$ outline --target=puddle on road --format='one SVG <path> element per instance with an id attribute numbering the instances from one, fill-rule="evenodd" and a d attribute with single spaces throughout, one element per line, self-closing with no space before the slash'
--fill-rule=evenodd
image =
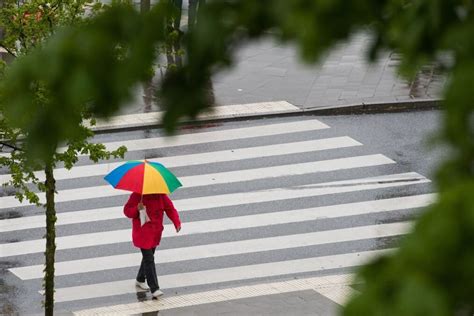
<path id="1" fill-rule="evenodd" d="M 146 301 L 150 299 L 147 298 L 147 292 L 136 292 L 137 301 L 140 302 Z"/>
<path id="2" fill-rule="evenodd" d="M 8 269 L 14 267 L 19 266 L 19 262 L 9 261 L 0 261 L 0 299 L 3 303 L 2 307 L 0 310 L 1 315 L 19 315 L 19 310 L 13 301 L 14 298 L 20 297 L 23 295 L 17 287 L 6 283 L 5 280 L 5 276 L 8 272 Z"/>
<path id="3" fill-rule="evenodd" d="M 9 219 L 18 218 L 23 217 L 23 214 L 17 211 L 7 211 L 0 213 L 0 220 Z"/>
<path id="4" fill-rule="evenodd" d="M 374 246 L 373 250 L 379 250 L 384 249 L 397 248 L 400 246 L 400 242 L 403 237 L 404 236 L 390 236 L 392 237 L 387 237 L 376 239 L 375 238 Z"/>
<path id="5" fill-rule="evenodd" d="M 14 196 L 16 192 L 16 190 L 14 188 L 10 187 L 3 187 L 0 191 L 0 197 Z"/>

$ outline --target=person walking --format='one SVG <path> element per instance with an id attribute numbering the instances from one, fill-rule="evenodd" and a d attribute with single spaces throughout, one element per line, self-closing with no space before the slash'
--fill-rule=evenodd
<path id="1" fill-rule="evenodd" d="M 142 195 L 138 193 L 132 193 L 124 207 L 124 215 L 132 219 L 132 240 L 135 247 L 140 248 L 142 255 L 141 264 L 136 277 L 136 287 L 146 290 L 150 290 L 154 299 L 164 294 L 160 289 L 156 272 L 154 256 L 156 248 L 160 243 L 163 229 L 164 212 L 172 222 L 178 234 L 181 229 L 181 222 L 178 213 L 169 197 L 165 194 L 148 194 Z"/>

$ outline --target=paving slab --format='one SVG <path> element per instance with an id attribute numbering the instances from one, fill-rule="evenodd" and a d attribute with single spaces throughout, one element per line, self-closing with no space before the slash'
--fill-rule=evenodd
<path id="1" fill-rule="evenodd" d="M 251 43 L 244 46 L 237 52 L 237 61 L 232 70 L 218 75 L 214 77 L 216 99 L 225 104 L 239 103 L 243 99 L 248 99 L 250 95 L 257 101 L 273 100 L 275 91 L 299 91 L 285 95 L 278 95 L 280 100 L 285 100 L 301 108 L 311 108 L 330 105 L 337 101 L 341 104 L 351 103 L 350 98 L 357 98 L 364 99 L 368 102 L 378 101 L 378 96 L 390 97 L 389 101 L 396 101 L 400 99 L 409 100 L 425 99 L 430 98 L 439 99 L 445 83 L 444 76 L 440 75 L 434 66 L 424 67 L 417 75 L 413 81 L 408 81 L 397 74 L 396 67 L 399 63 L 400 56 L 394 53 L 387 52 L 378 57 L 376 61 L 372 63 L 367 62 L 366 51 L 372 39 L 367 34 L 361 33 L 354 35 L 348 42 L 338 45 L 324 56 L 318 65 L 314 66 L 303 64 L 299 58 L 297 50 L 267 38 L 257 43 Z M 249 82 L 263 82 L 261 87 L 245 85 Z M 346 94 L 346 90 L 353 93 Z"/>
<path id="2" fill-rule="evenodd" d="M 317 315 L 326 316 L 337 315 L 338 305 L 322 295 L 312 290 L 307 290 L 303 291 L 299 291 L 283 294 L 277 294 L 223 302 L 189 307 L 172 309 L 159 312 L 159 315 L 167 316 L 186 315 L 245 315 Z M 135 314 L 146 316 L 158 315 L 156 311 L 151 313 Z"/>

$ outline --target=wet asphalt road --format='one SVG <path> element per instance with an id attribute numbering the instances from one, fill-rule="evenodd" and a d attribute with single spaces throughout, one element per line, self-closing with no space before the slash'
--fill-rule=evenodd
<path id="1" fill-rule="evenodd" d="M 285 187 L 408 172 L 416 172 L 432 180 L 436 169 L 447 150 L 440 147 L 429 150 L 428 142 L 440 125 L 440 111 L 424 111 L 408 113 L 314 117 L 310 116 L 264 119 L 214 124 L 199 128 L 184 127 L 181 133 L 199 133 L 205 131 L 216 131 L 286 122 L 302 121 L 316 118 L 331 127 L 324 130 L 283 134 L 278 136 L 269 136 L 128 152 L 126 159 L 138 159 L 176 156 L 238 148 L 251 147 L 341 136 L 349 136 L 364 145 L 360 146 L 310 153 L 267 157 L 172 168 L 177 177 L 183 177 L 236 170 L 249 169 L 372 154 L 382 154 L 394 160 L 396 164 L 350 169 L 339 171 L 297 175 L 191 188 L 182 188 L 171 196 L 175 200 Z M 189 236 L 168 237 L 159 248 L 168 249 L 247 239 L 268 237 L 409 220 L 417 216 L 421 210 L 404 210 L 395 212 L 343 217 L 268 227 L 251 228 Z M 182 214 L 183 230 L 186 229 L 186 222 L 280 211 L 435 192 L 432 183 L 401 187 L 317 196 L 263 203 L 201 209 Z M 158 274 L 164 275 L 286 260 L 345 253 L 396 246 L 397 237 L 382 238 L 263 252 L 252 255 L 235 255 L 209 259 L 202 259 L 159 264 Z M 0 312 L 7 313 L 15 312 L 26 313 L 41 312 L 41 279 L 23 281 L 8 271 L 9 268 L 40 264 L 44 261 L 41 253 L 0 258 L 2 270 L 0 289 L 3 306 Z M 56 288 L 132 279 L 136 272 L 136 266 L 56 277 Z M 136 252 L 129 242 L 98 246 L 61 250 L 57 252 L 57 261 L 63 261 Z M 124 229 L 131 226 L 126 218 L 58 226 L 56 235 L 65 236 Z M 116 296 L 66 302 L 56 304 L 57 311 L 71 311 L 90 307 L 132 302 L 143 299 L 140 295 L 125 294 Z M 123 205 L 127 196 L 117 196 L 58 203 L 57 212 L 72 212 L 87 209 Z M 149 130 L 99 135 L 96 140 L 102 142 L 156 137 L 164 134 L 161 130 Z M 39 228 L 25 230 L 2 232 L 0 236 L 2 244 L 43 238 L 44 230 Z M 105 184 L 100 176 L 57 181 L 59 190 L 96 186 Z M 44 213 L 42 209 L 27 206 L 0 210 L 2 218 L 25 217 Z M 173 289 L 172 293 L 183 293 L 215 288 L 224 284 L 211 284 L 203 286 L 187 287 Z M 81 159 L 79 165 L 91 164 L 85 159 Z M 231 285 L 244 283 L 249 281 L 233 281 Z"/>

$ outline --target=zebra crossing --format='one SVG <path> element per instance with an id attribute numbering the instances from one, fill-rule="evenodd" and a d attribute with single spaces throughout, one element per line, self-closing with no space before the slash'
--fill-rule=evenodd
<path id="1" fill-rule="evenodd" d="M 367 149 L 364 144 L 348 135 L 344 135 L 317 119 L 305 117 L 230 123 L 201 130 L 183 130 L 179 137 L 168 138 L 160 135 L 160 131 L 126 133 L 121 141 L 103 135 L 100 139 L 110 150 L 122 145 L 128 146 L 127 159 L 143 158 L 161 162 L 177 174 L 184 186 L 171 196 L 183 222 L 183 229 L 177 236 L 169 223 L 165 225 L 162 244 L 156 255 L 160 284 L 163 290 L 196 292 L 227 286 L 256 283 L 302 276 L 334 275 L 346 273 L 381 253 L 389 252 L 396 248 L 396 240 L 410 231 L 414 212 L 432 203 L 437 197 L 431 192 L 429 179 L 396 163 L 392 158 Z M 112 189 L 101 178 L 121 162 L 113 161 L 92 164 L 83 156 L 78 166 L 69 171 L 59 166 L 55 171 L 58 187 L 56 290 L 57 310 L 75 310 L 137 301 L 136 290 L 133 281 L 141 256 L 131 245 L 130 222 L 123 216 L 122 207 L 129 193 Z M 12 302 L 26 312 L 40 311 L 43 264 L 45 218 L 40 209 L 4 195 L 0 199 L 0 210 L 12 215 L 0 220 L 0 259 L 8 265 L 8 281 L 29 295 L 29 300 Z M 7 173 L 0 176 L 2 184 L 10 178 Z"/>

